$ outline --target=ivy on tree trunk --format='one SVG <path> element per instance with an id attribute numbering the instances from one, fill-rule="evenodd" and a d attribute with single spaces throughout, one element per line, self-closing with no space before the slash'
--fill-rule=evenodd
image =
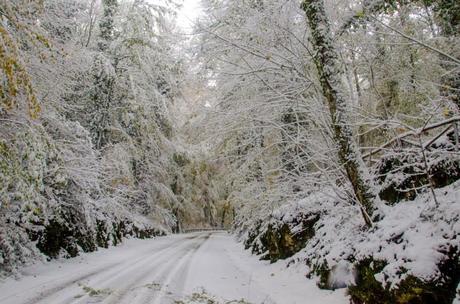
<path id="1" fill-rule="evenodd" d="M 338 60 L 338 53 L 334 46 L 330 29 L 330 25 L 325 12 L 323 0 L 305 0 L 302 4 L 302 8 L 306 14 L 311 32 L 311 39 L 316 55 L 314 60 L 317 68 L 324 97 L 328 104 L 332 125 L 334 139 L 338 147 L 338 157 L 341 165 L 345 170 L 348 178 L 351 184 L 355 195 L 360 204 L 365 221 L 368 226 L 373 226 L 370 217 L 374 211 L 373 202 L 375 198 L 371 191 L 369 182 L 364 179 L 366 169 L 363 163 L 359 152 L 354 141 L 353 133 L 346 119 L 346 110 L 347 104 L 342 82 L 342 77 L 343 73 Z"/>

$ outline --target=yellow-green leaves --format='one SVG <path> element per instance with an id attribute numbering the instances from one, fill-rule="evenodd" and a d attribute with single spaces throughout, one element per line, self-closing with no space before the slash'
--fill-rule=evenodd
<path id="1" fill-rule="evenodd" d="M 8 4 L 4 9 L 4 19 L 8 21 L 0 23 L 0 72 L 1 70 L 0 103 L 1 108 L 5 111 L 9 111 L 19 106 L 23 103 L 27 106 L 30 118 L 36 119 L 40 111 L 40 104 L 34 90 L 32 82 L 23 60 L 21 52 L 18 46 L 19 42 L 22 37 L 18 37 L 24 32 L 26 38 L 36 41 L 26 41 L 33 44 L 37 42 L 49 48 L 48 40 L 43 36 L 29 29 L 29 26 L 25 23 L 20 21 L 19 14 L 15 9 L 14 5 Z"/>
<path id="2" fill-rule="evenodd" d="M 365 17 L 365 13 L 362 9 L 362 11 L 358 11 L 355 16 L 358 18 L 364 18 Z"/>

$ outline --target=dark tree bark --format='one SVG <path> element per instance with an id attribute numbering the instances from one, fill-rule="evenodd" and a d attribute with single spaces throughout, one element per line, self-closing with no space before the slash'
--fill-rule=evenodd
<path id="1" fill-rule="evenodd" d="M 346 110 L 347 104 L 342 81 L 343 71 L 340 66 L 338 59 L 338 54 L 333 42 L 330 30 L 330 25 L 325 12 L 323 0 L 305 0 L 302 5 L 307 17 L 312 36 L 311 40 L 316 53 L 315 62 L 317 68 L 324 97 L 328 104 L 332 125 L 333 135 L 338 148 L 338 157 L 340 164 L 344 169 L 353 189 L 355 195 L 360 205 L 365 221 L 368 226 L 372 226 L 372 222 L 370 218 L 374 210 L 373 203 L 376 197 L 372 194 L 370 184 L 364 177 L 367 172 L 360 154 L 354 141 L 353 133 L 346 119 Z"/>

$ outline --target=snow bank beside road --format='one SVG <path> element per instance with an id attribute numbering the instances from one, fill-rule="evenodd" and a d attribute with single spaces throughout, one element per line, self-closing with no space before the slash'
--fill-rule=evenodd
<path id="1" fill-rule="evenodd" d="M 311 304 L 343 304 L 348 303 L 344 290 L 333 291 L 321 290 L 316 286 L 315 280 L 306 279 L 306 267 L 299 264 L 288 268 L 287 261 L 279 261 L 271 265 L 268 261 L 261 261 L 255 256 L 244 250 L 243 245 L 234 241 L 232 237 L 224 233 L 216 233 L 211 236 L 210 240 L 200 249 L 192 262 L 185 290 L 185 294 L 200 293 L 204 287 L 207 293 L 221 297 L 227 300 L 238 300 L 243 299 L 252 304 L 302 304 L 306 303 Z"/>

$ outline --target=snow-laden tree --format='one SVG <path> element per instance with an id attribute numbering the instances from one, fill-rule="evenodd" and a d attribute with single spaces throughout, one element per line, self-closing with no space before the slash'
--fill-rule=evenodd
<path id="1" fill-rule="evenodd" d="M 31 117 L 36 117 L 40 111 L 40 105 L 22 55 L 24 50 L 22 44 L 26 44 L 37 52 L 48 47 L 49 43 L 41 30 L 36 28 L 34 22 L 31 18 L 33 14 L 39 14 L 43 9 L 43 3 L 39 1 L 26 2 L 22 1 L 11 2 L 5 0 L 1 2 L 0 45 L 0 64 L 2 73 L 1 77 L 2 85 L 0 93 L 0 114 L 18 107 L 22 108 L 26 107 Z"/>
<path id="2" fill-rule="evenodd" d="M 307 16 L 309 26 L 311 30 L 313 47 L 317 55 L 314 59 L 318 70 L 321 85 L 324 96 L 327 101 L 331 118 L 332 128 L 334 132 L 334 139 L 338 147 L 338 157 L 340 161 L 340 165 L 345 169 L 346 173 L 358 201 L 362 205 L 364 217 L 368 226 L 372 225 L 371 218 L 374 208 L 375 194 L 370 184 L 368 171 L 363 162 L 357 147 L 349 119 L 347 116 L 347 95 L 342 81 L 343 73 L 341 69 L 337 50 L 333 42 L 330 23 L 326 14 L 323 0 L 307 0 L 303 2 L 302 7 L 305 11 Z"/>
<path id="3" fill-rule="evenodd" d="M 97 246 L 116 244 L 127 234 L 144 237 L 159 233 L 163 229 L 168 230 L 176 224 L 173 210 L 177 209 L 177 199 L 170 187 L 176 168 L 171 156 L 176 148 L 169 109 L 177 91 L 181 70 L 173 53 L 175 40 L 172 30 L 174 5 L 159 6 L 140 1 L 104 1 L 100 7 L 96 1 L 62 0 L 32 3 L 28 6 L 20 2 L 2 4 L 2 39 L 5 74 L 2 87 L 1 125 L 0 194 L 2 201 L 0 219 L 1 268 L 10 270 L 38 255 L 38 249 L 51 257 L 62 255 L 72 256 L 81 251 L 95 250 Z"/>
<path id="4" fill-rule="evenodd" d="M 336 153 L 337 138 L 334 134 L 323 98 L 320 82 L 315 77 L 315 62 L 312 57 L 313 50 L 306 39 L 307 31 L 302 10 L 295 2 L 280 3 L 265 1 L 255 5 L 249 4 L 245 6 L 228 3 L 210 6 L 216 19 L 210 20 L 199 29 L 204 32 L 202 48 L 205 54 L 202 67 L 212 70 L 217 102 L 210 110 L 210 118 L 217 124 L 212 135 L 222 138 L 218 153 L 226 153 L 234 173 L 233 187 L 240 199 L 254 201 L 254 196 L 259 201 L 271 201 L 267 206 L 268 212 L 288 197 L 294 197 L 313 190 L 320 184 L 330 184 L 337 187 L 337 192 L 343 184 L 340 180 L 342 162 Z M 256 204 L 251 208 L 260 209 Z"/>
<path id="5" fill-rule="evenodd" d="M 441 43 L 436 47 L 431 32 L 434 6 L 428 5 L 426 11 L 420 2 L 407 3 L 375 2 L 362 4 L 351 1 L 325 2 L 325 14 L 333 19 L 329 26 L 330 36 L 334 43 L 336 68 L 342 72 L 335 76 L 335 83 L 342 88 L 340 98 L 344 101 L 340 115 L 335 115 L 335 106 L 329 107 L 325 103 L 323 71 L 316 75 L 318 57 L 317 42 L 306 24 L 308 20 L 296 1 L 277 3 L 270 1 L 240 4 L 222 1 L 206 3 L 207 16 L 197 28 L 202 37 L 199 45 L 200 63 L 205 77 L 209 77 L 209 89 L 213 94 L 207 122 L 215 123 L 209 138 L 217 139 L 217 153 L 224 153 L 234 175 L 235 194 L 252 201 L 264 193 L 270 199 L 292 195 L 297 191 L 311 191 L 319 185 L 330 185 L 349 201 L 358 200 L 370 214 L 375 196 L 372 177 L 360 159 L 361 152 L 367 161 L 376 153 L 373 149 L 391 140 L 402 148 L 407 144 L 394 139 L 404 131 L 445 120 L 444 113 L 456 110 L 453 102 L 443 97 L 444 85 L 438 80 L 455 72 L 456 60 L 450 44 Z M 417 143 L 411 152 L 423 158 L 421 147 Z M 334 8 L 338 5 L 344 13 L 338 13 Z M 345 132 L 337 132 L 337 126 L 343 127 Z M 344 156 L 352 150 L 354 157 Z M 355 168 L 350 176 L 349 165 Z M 241 192 L 242 187 L 248 189 L 248 193 Z M 335 122 L 338 116 L 343 123 Z M 448 64 L 453 69 L 444 69 Z M 267 188 L 273 190 L 269 196 Z"/>
<path id="6" fill-rule="evenodd" d="M 396 302 L 408 286 L 417 286 L 428 298 L 431 291 L 421 281 L 438 286 L 434 294 L 446 303 L 455 295 L 456 276 L 443 268 L 446 263 L 457 263 L 458 248 L 454 243 L 458 211 L 450 205 L 460 177 L 458 115 L 455 80 L 458 70 L 458 35 L 446 29 L 455 27 L 455 5 L 449 1 L 267 1 L 254 2 L 205 1 L 205 15 L 198 26 L 197 57 L 207 91 L 203 117 L 195 119 L 194 126 L 206 127 L 206 146 L 221 163 L 220 173 L 228 192 L 225 199 L 236 207 L 235 227 L 251 250 L 273 261 L 290 256 L 305 247 L 297 256 L 304 256 L 311 271 L 321 277 L 320 285 L 327 287 L 327 279 L 334 275 L 334 267 L 343 262 L 354 264 L 358 271 L 377 273 L 383 280 L 363 277 L 350 292 L 354 302 L 381 301 Z M 403 226 L 402 222 L 431 226 L 428 238 L 437 244 L 419 256 L 407 259 L 408 249 L 423 246 L 418 240 L 425 234 L 418 228 L 403 228 L 396 237 L 391 227 Z M 402 285 L 386 291 L 386 300 L 376 298 L 365 288 L 377 281 L 378 289 L 391 281 Z M 418 269 L 429 256 L 438 258 L 426 277 Z M 436 228 L 445 226 L 449 233 L 441 244 L 437 243 Z M 377 259 L 385 260 L 381 269 L 372 268 Z M 410 213 L 413 219 L 402 216 L 402 209 Z M 362 229 L 372 221 L 373 229 Z M 391 222 L 401 214 L 403 220 Z M 408 210 L 419 207 L 420 213 Z M 360 206 L 363 211 L 365 222 L 360 215 Z"/>

